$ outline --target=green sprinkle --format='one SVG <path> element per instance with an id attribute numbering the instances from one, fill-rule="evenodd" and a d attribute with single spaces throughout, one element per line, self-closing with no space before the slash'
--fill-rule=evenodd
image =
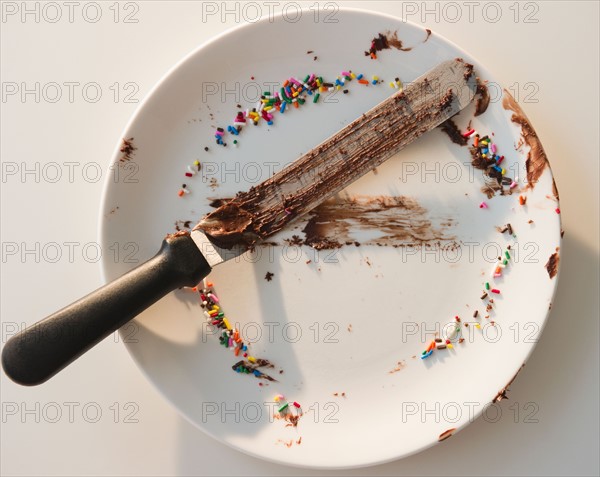
<path id="1" fill-rule="evenodd" d="M 489 282 L 486 282 L 485 284 L 485 288 L 486 290 L 490 290 L 490 286 Z"/>
<path id="2" fill-rule="evenodd" d="M 302 105 L 303 104 L 305 103 L 305 100 L 299 97 L 297 97 L 297 99 L 298 103 Z"/>
<path id="3" fill-rule="evenodd" d="M 307 83 L 308 79 L 309 81 L 310 75 L 311 74 L 307 75 L 306 76 L 304 79 L 303 83 Z"/>
<path id="4" fill-rule="evenodd" d="M 319 93 L 315 94 L 315 95 L 313 99 L 313 103 L 317 103 L 319 101 L 320 93 Z"/>
<path id="5" fill-rule="evenodd" d="M 511 257 L 508 251 L 505 251 L 505 255 L 508 260 L 510 260 Z"/>
<path id="6" fill-rule="evenodd" d="M 233 144 L 237 144 L 238 142 L 239 141 L 235 140 L 234 139 Z"/>
<path id="7" fill-rule="evenodd" d="M 289 403 L 285 402 L 287 403 L 283 404 L 280 408 L 279 406 L 278 412 L 280 412 L 280 413 L 284 411 L 288 408 L 289 404 Z"/>
<path id="8" fill-rule="evenodd" d="M 503 265 L 507 265 L 508 264 L 508 260 L 506 259 L 502 261 Z"/>
<path id="9" fill-rule="evenodd" d="M 270 96 L 270 92 L 268 91 L 264 91 L 263 94 L 265 96 Z"/>

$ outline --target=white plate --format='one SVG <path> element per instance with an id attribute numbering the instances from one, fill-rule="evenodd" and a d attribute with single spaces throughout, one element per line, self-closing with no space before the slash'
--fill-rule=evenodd
<path id="1" fill-rule="evenodd" d="M 363 11 L 345 10 L 334 13 L 335 24 L 307 10 L 296 23 L 278 17 L 235 29 L 200 47 L 169 72 L 144 102 L 124 133 L 138 147 L 129 163 L 118 163 L 122 155 L 117 149 L 113 160 L 119 173 L 106 183 L 101 220 L 102 247 L 120 250 L 120 256 L 103 257 L 104 279 L 113 279 L 154 254 L 176 220 L 196 220 L 210 210 L 209 197 L 228 197 L 268 177 L 272 162 L 281 168 L 394 92 L 387 83 L 397 76 L 407 83 L 445 59 L 460 57 L 475 64 L 477 74 L 490 83 L 491 102 L 487 111 L 471 123 L 482 134 L 493 133 L 509 176 L 521 176 L 516 194 L 486 198 L 481 189 L 485 182 L 480 170 L 471 168 L 468 148 L 454 145 L 438 128 L 348 188 L 342 196 L 405 196 L 411 209 L 400 209 L 387 215 L 425 241 L 428 247 L 410 247 L 406 237 L 399 248 L 366 244 L 383 231 L 369 228 L 351 232 L 363 245 L 318 252 L 308 247 L 258 247 L 254 255 L 220 266 L 210 274 L 227 315 L 252 340 L 251 354 L 273 361 L 275 382 L 259 387 L 265 381 L 230 370 L 237 359 L 222 346 L 206 324 L 195 293 L 185 289 L 169 295 L 121 331 L 128 348 L 138 365 L 164 396 L 189 420 L 218 440 L 254 456 L 291 465 L 327 468 L 364 466 L 403 457 L 432 445 L 447 429 L 460 429 L 482 413 L 525 362 L 546 320 L 558 279 L 549 277 L 545 264 L 560 245 L 560 221 L 550 168 L 546 167 L 534 188 L 525 187 L 527 144 L 516 150 L 522 131 L 502 104 L 502 91 L 490 72 L 472 57 L 434 32 L 427 41 L 424 29 L 396 18 Z M 349 95 L 340 94 L 276 115 L 274 125 L 247 126 L 238 137 L 239 148 L 214 144 L 214 127 L 231 125 L 239 105 L 252 107 L 258 87 L 262 91 L 287 78 L 314 72 L 328 80 L 347 70 L 387 80 L 378 86 L 348 83 Z M 465 341 L 422 360 L 420 355 L 434 337 L 426 332 L 442 328 L 457 315 L 472 325 L 463 329 Z M 304 414 L 296 429 L 273 417 L 273 397 L 280 393 L 301 404 Z M 374 35 L 393 30 L 411 51 L 383 50 L 375 61 L 364 55 Z M 510 243 L 514 255 L 500 280 L 489 277 L 495 258 Z M 486 280 L 500 290 L 489 319 L 481 296 Z M 199 159 L 205 171 L 191 178 L 183 177 L 188 165 Z M 463 131 L 474 111 L 473 105 L 458 116 L 457 122 Z M 517 239 L 495 228 L 510 222 Z M 176 193 L 184 181 L 192 193 L 181 198 Z M 215 175 L 219 184 L 213 191 L 208 180 Z M 519 194 L 528 197 L 526 206 L 519 205 Z M 286 235 L 301 234 L 302 223 Z M 275 273 L 272 282 L 264 279 L 266 272 Z M 403 369 L 391 373 L 400 361 Z M 496 410 L 487 408 L 489 420 Z"/>

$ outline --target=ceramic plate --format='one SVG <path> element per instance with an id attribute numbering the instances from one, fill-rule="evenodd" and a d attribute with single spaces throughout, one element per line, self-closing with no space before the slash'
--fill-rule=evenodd
<path id="1" fill-rule="evenodd" d="M 113 160 L 116 173 L 106 184 L 101 221 L 101 244 L 121 253 L 103 260 L 104 279 L 112 280 L 155 253 L 166 233 L 193 223 L 209 211 L 213 200 L 231 197 L 265 179 L 396 91 L 388 84 L 396 78 L 407 84 L 443 60 L 461 57 L 474 64 L 477 75 L 487 83 L 490 102 L 487 111 L 475 118 L 475 103 L 454 119 L 461 133 L 472 129 L 492 139 L 508 180 L 502 191 L 494 190 L 493 181 L 471 163 L 469 147 L 456 144 L 439 128 L 418 140 L 268 244 L 214 269 L 209 279 L 230 322 L 240 330 L 250 356 L 270 360 L 273 368 L 261 368 L 273 381 L 231 370 L 242 357 L 218 343 L 218 333 L 206 321 L 196 292 L 186 288 L 170 294 L 122 330 L 122 336 L 135 361 L 160 392 L 190 421 L 218 440 L 254 456 L 291 465 L 326 468 L 364 466 L 403 457 L 443 440 L 482 414 L 499 398 L 533 349 L 546 320 L 555 290 L 561 233 L 557 193 L 541 144 L 524 116 L 483 65 L 443 37 L 397 18 L 356 10 L 305 12 L 297 19 L 278 17 L 237 28 L 198 48 L 168 73 L 143 103 L 122 136 L 131 139 L 132 148 L 117 147 Z M 323 93 L 316 104 L 309 95 L 305 104 L 274 115 L 273 124 L 246 125 L 238 136 L 225 133 L 226 147 L 215 144 L 215 128 L 232 125 L 237 112 L 254 107 L 263 91 L 276 91 L 285 79 L 314 73 L 330 82 L 348 69 L 370 81 L 368 85 L 348 80 L 338 92 Z M 340 248 L 316 250 L 304 244 L 308 232 L 339 242 Z M 365 53 L 381 32 L 392 46 L 377 52 L 375 60 Z M 498 261 L 508 250 L 508 264 L 494 277 Z M 184 176 L 195 160 L 203 165 L 199 174 Z M 190 193 L 179 196 L 183 182 Z M 373 75 L 383 81 L 373 86 Z M 287 400 L 274 402 L 279 393 Z"/>

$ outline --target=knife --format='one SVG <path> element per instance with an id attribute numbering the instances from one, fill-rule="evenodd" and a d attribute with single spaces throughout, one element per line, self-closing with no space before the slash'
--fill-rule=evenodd
<path id="1" fill-rule="evenodd" d="M 2 351 L 2 365 L 6 374 L 15 382 L 24 385 L 37 385 L 46 381 L 95 345 L 176 288 L 196 286 L 216 266 L 247 251 L 259 242 L 285 228 L 289 224 L 382 163 L 391 156 L 426 132 L 436 127 L 463 109 L 473 100 L 477 87 L 473 66 L 458 58 L 443 62 L 351 123 L 269 179 L 234 198 L 200 220 L 191 233 L 181 232 L 167 235 L 159 251 L 154 257 L 112 282 L 22 331 L 8 340 Z"/>

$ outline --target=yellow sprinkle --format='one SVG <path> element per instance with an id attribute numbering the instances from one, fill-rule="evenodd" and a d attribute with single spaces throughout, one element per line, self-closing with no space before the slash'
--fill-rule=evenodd
<path id="1" fill-rule="evenodd" d="M 200 163 L 197 159 L 195 162 L 194 160 L 194 165 L 197 166 L 201 165 L 200 164 Z"/>
<path id="2" fill-rule="evenodd" d="M 357 77 L 355 73 L 351 72 L 350 76 L 354 79 Z"/>
<path id="3" fill-rule="evenodd" d="M 390 82 L 389 85 L 391 88 L 395 88 L 396 87 L 394 82 Z"/>
<path id="4" fill-rule="evenodd" d="M 475 323 L 477 324 L 475 325 L 477 329 L 481 329 L 481 327 L 479 323 Z"/>
<path id="5" fill-rule="evenodd" d="M 266 110 L 267 112 L 273 109 L 272 106 L 266 106 L 263 108 L 265 112 Z"/>
<path id="6" fill-rule="evenodd" d="M 250 363 L 254 363 L 256 362 L 256 358 L 252 357 L 253 356 L 248 356 L 248 361 L 252 362 Z"/>
<path id="7" fill-rule="evenodd" d="M 379 80 L 379 77 L 374 75 L 372 78 L 374 80 Z"/>
<path id="8" fill-rule="evenodd" d="M 502 175 L 504 175 L 506 172 L 506 170 L 504 169 L 501 170 Z"/>
<path id="9" fill-rule="evenodd" d="M 335 88 L 338 90 L 342 89 L 341 88 L 341 86 L 339 85 Z"/>
<path id="10" fill-rule="evenodd" d="M 274 400 L 275 402 L 279 402 L 280 400 L 280 398 L 278 394 L 277 396 L 275 396 Z"/>
<path id="11" fill-rule="evenodd" d="M 228 330 L 231 330 L 231 327 L 226 317 L 223 317 L 223 322 Z"/>
<path id="12" fill-rule="evenodd" d="M 482 154 L 482 157 L 485 158 L 488 156 L 486 154 Z"/>
<path id="13" fill-rule="evenodd" d="M 449 343 L 447 345 L 448 350 L 449 349 L 453 349 L 453 345 Z"/>

